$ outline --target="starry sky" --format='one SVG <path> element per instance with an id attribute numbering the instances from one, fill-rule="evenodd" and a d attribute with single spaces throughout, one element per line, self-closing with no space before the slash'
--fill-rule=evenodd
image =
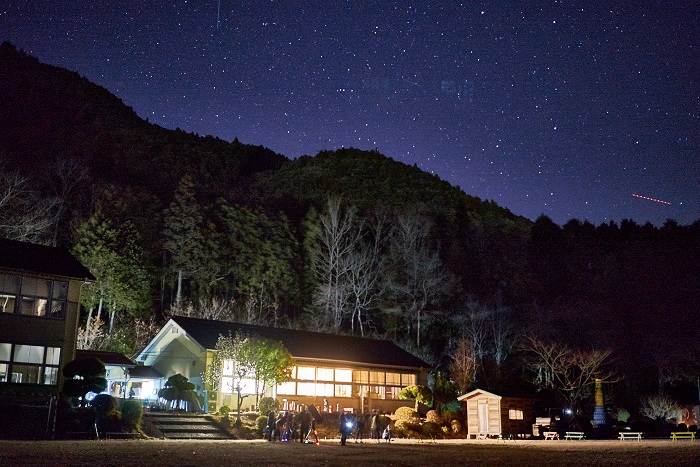
<path id="1" fill-rule="evenodd" d="M 111 0 L 89 1 L 0 0 L 0 38 L 48 63 L 75 71 L 117 95 L 140 116 L 164 127 L 265 146 L 290 158 L 341 147 L 376 149 L 387 156 L 435 174 L 472 195 L 495 202 L 533 220 L 543 213 L 561 225 L 573 218 L 597 224 L 626 219 L 660 225 L 669 218 L 685 225 L 700 219 L 700 1 L 567 1 L 219 0 Z"/>

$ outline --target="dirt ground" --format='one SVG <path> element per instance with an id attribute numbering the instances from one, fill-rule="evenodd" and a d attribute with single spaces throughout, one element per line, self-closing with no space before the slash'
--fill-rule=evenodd
<path id="1" fill-rule="evenodd" d="M 52 465 L 79 466 L 220 466 L 290 466 L 294 465 L 315 466 L 381 465 L 386 466 L 424 466 L 428 465 L 451 466 L 461 465 L 500 466 L 526 465 L 549 466 L 627 465 L 631 466 L 700 465 L 700 443 L 688 441 L 645 440 L 641 442 L 631 441 L 513 441 L 471 440 L 424 442 L 397 440 L 389 444 L 372 442 L 356 443 L 349 441 L 346 446 L 340 446 L 337 440 L 322 440 L 320 446 L 260 441 L 183 441 L 161 440 L 109 440 L 105 441 L 0 441 L 0 466 Z"/>

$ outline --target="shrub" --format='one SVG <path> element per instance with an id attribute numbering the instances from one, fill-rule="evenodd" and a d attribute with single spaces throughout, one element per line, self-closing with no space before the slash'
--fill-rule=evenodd
<path id="1" fill-rule="evenodd" d="M 443 423 L 443 417 L 435 410 L 431 410 L 427 412 L 426 417 L 426 421 L 440 425 Z"/>
<path id="2" fill-rule="evenodd" d="M 121 416 L 123 427 L 128 431 L 140 431 L 143 412 L 143 407 L 140 401 L 134 400 L 126 400 L 123 404 L 121 412 Z"/>
<path id="3" fill-rule="evenodd" d="M 450 427 L 452 431 L 453 434 L 459 434 L 462 430 L 462 424 L 459 420 L 455 419 L 453 419 L 450 423 Z"/>
<path id="4" fill-rule="evenodd" d="M 221 416 L 225 418 L 228 418 L 228 416 L 231 411 L 230 407 L 228 405 L 224 405 L 220 407 L 219 411 L 218 411 Z"/>
<path id="5" fill-rule="evenodd" d="M 421 433 L 425 436 L 433 438 L 437 436 L 441 431 L 440 424 L 433 422 L 428 421 L 423 423 L 421 427 Z"/>
<path id="6" fill-rule="evenodd" d="M 623 423 L 627 423 L 630 417 L 630 414 L 626 409 L 622 408 L 618 408 L 616 412 L 615 416 L 618 421 Z"/>
<path id="7" fill-rule="evenodd" d="M 277 411 L 279 407 L 277 400 L 271 397 L 264 397 L 259 400 L 259 411 L 261 415 L 267 415 L 271 411 Z"/>
<path id="8" fill-rule="evenodd" d="M 417 412 L 413 408 L 407 407 L 400 407 L 396 410 L 395 415 L 397 420 L 403 420 L 407 421 L 410 425 L 417 425 L 421 422 Z"/>
<path id="9" fill-rule="evenodd" d="M 401 419 L 396 422 L 394 426 L 393 431 L 394 436 L 399 436 L 403 437 L 407 436 L 409 432 L 414 425 L 411 425 L 406 419 Z"/>
<path id="10" fill-rule="evenodd" d="M 457 420 L 461 421 L 462 419 L 462 413 L 459 411 L 447 411 L 442 413 L 443 423 L 447 423 L 448 424 L 453 420 Z"/>
<path id="11" fill-rule="evenodd" d="M 268 417 L 264 415 L 260 415 L 255 421 L 255 425 L 259 433 L 262 434 L 265 432 L 265 428 L 267 427 L 268 423 Z"/>
<path id="12" fill-rule="evenodd" d="M 98 414 L 103 415 L 109 412 L 114 411 L 118 411 L 118 403 L 116 399 L 112 396 L 108 394 L 97 394 L 90 403 Z"/>

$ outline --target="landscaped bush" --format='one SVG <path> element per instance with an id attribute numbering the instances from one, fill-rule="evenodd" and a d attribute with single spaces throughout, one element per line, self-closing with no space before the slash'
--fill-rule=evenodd
<path id="1" fill-rule="evenodd" d="M 221 416 L 225 418 L 228 418 L 228 416 L 231 411 L 230 407 L 227 405 L 222 405 L 218 411 Z"/>
<path id="2" fill-rule="evenodd" d="M 462 419 L 462 413 L 459 411 L 445 411 L 447 412 L 442 412 L 442 415 L 443 423 L 448 423 L 448 424 L 453 420 L 457 420 L 461 421 Z"/>
<path id="3" fill-rule="evenodd" d="M 393 430 L 393 436 L 406 437 L 411 430 L 415 425 L 410 424 L 408 420 L 402 419 L 396 421 Z"/>
<path id="4" fill-rule="evenodd" d="M 141 402 L 136 400 L 126 400 L 123 404 L 121 414 L 122 424 L 125 430 L 138 432 L 141 428 L 142 417 L 143 413 L 143 407 Z"/>
<path id="5" fill-rule="evenodd" d="M 397 420 L 403 420 L 407 421 L 410 425 L 419 425 L 420 421 L 420 417 L 419 417 L 417 412 L 412 408 L 408 407 L 401 407 L 396 410 L 395 415 Z"/>
<path id="6" fill-rule="evenodd" d="M 443 423 L 443 417 L 435 410 L 431 410 L 427 412 L 426 417 L 426 421 L 440 425 Z"/>
<path id="7" fill-rule="evenodd" d="M 260 415 L 256 420 L 255 422 L 257 430 L 258 430 L 259 434 L 263 434 L 264 433 L 268 423 L 268 417 L 264 415 Z"/>
<path id="8" fill-rule="evenodd" d="M 441 431 L 440 424 L 433 422 L 427 421 L 421 425 L 421 432 L 424 436 L 433 438 L 437 436 Z"/>
<path id="9" fill-rule="evenodd" d="M 258 408 L 261 415 L 267 415 L 271 410 L 277 411 L 279 407 L 277 400 L 271 397 L 264 397 L 259 400 Z"/>
<path id="10" fill-rule="evenodd" d="M 459 420 L 455 419 L 453 419 L 450 423 L 450 427 L 453 434 L 457 435 L 457 434 L 461 433 L 462 429 L 462 424 Z"/>
<path id="11" fill-rule="evenodd" d="M 108 394 L 97 394 L 90 403 L 98 414 L 104 414 L 109 412 L 113 410 L 118 410 L 118 403 L 116 399 L 112 396 Z"/>

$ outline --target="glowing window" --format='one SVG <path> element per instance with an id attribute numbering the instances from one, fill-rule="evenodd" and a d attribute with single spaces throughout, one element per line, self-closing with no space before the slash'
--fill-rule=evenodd
<path id="1" fill-rule="evenodd" d="M 369 373 L 370 372 L 366 371 L 355 370 L 354 372 L 353 370 L 353 382 L 355 383 L 364 384 L 368 384 L 369 382 Z"/>
<path id="2" fill-rule="evenodd" d="M 317 383 L 316 386 L 316 396 L 331 397 L 334 395 L 334 386 L 333 384 L 323 383 Z"/>
<path id="3" fill-rule="evenodd" d="M 15 348 L 14 362 L 31 363 L 39 364 L 43 363 L 44 357 L 44 347 L 40 346 L 26 345 L 16 345 Z"/>
<path id="4" fill-rule="evenodd" d="M 386 385 L 391 385 L 400 386 L 401 384 L 401 375 L 398 373 L 386 373 Z"/>
<path id="5" fill-rule="evenodd" d="M 296 393 L 296 383 L 292 381 L 287 382 L 281 383 L 277 385 L 277 394 L 282 395 L 295 395 Z"/>
<path id="6" fill-rule="evenodd" d="M 232 377 L 222 377 L 221 390 L 222 393 L 231 394 L 234 392 L 234 388 L 233 379 Z"/>
<path id="7" fill-rule="evenodd" d="M 297 384 L 297 395 L 304 396 L 315 396 L 315 383 L 312 383 L 300 382 L 298 383 Z"/>
<path id="8" fill-rule="evenodd" d="M 344 385 L 338 384 L 336 385 L 335 386 L 335 394 L 334 392 L 335 397 L 351 397 L 352 395 L 352 386 L 348 384 L 349 385 Z"/>
<path id="9" fill-rule="evenodd" d="M 510 408 L 509 411 L 509 419 L 514 420 L 523 420 L 524 418 L 523 410 L 519 409 Z"/>
<path id="10" fill-rule="evenodd" d="M 385 376 L 384 372 L 380 372 L 372 371 L 370 373 L 370 381 L 369 379 L 370 384 L 377 385 L 384 385 L 385 383 Z"/>
<path id="11" fill-rule="evenodd" d="M 408 386 L 417 384 L 416 383 L 416 375 L 414 374 L 402 374 L 401 377 L 401 385 L 405 387 Z"/>
<path id="12" fill-rule="evenodd" d="M 297 367 L 297 379 L 302 380 L 315 380 L 315 368 L 313 367 Z"/>
<path id="13" fill-rule="evenodd" d="M 335 381 L 338 382 L 352 382 L 352 370 L 348 369 L 336 369 L 335 372 Z"/>
<path id="14" fill-rule="evenodd" d="M 317 379 L 323 381 L 333 381 L 334 375 L 334 370 L 331 368 L 318 368 L 317 371 Z"/>
<path id="15" fill-rule="evenodd" d="M 55 347 L 48 347 L 47 349 L 46 360 L 46 364 L 49 365 L 59 365 L 60 363 L 60 350 L 62 349 Z"/>

